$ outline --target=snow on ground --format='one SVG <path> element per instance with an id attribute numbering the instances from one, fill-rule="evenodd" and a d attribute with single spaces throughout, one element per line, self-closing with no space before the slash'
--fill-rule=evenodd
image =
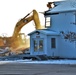
<path id="1" fill-rule="evenodd" d="M 32 64 L 30 63 L 35 64 L 76 64 L 76 60 L 53 60 L 41 61 L 27 61 L 27 62 L 24 60 L 22 61 L 18 61 L 19 63 L 28 63 Z"/>
<path id="2" fill-rule="evenodd" d="M 42 61 L 38 61 L 26 60 L 13 60 L 15 61 L 11 60 L 13 61 L 5 60 L 7 61 L 0 61 L 0 66 L 1 64 L 14 63 L 19 63 L 32 64 L 76 64 L 76 60 L 52 60 Z"/>

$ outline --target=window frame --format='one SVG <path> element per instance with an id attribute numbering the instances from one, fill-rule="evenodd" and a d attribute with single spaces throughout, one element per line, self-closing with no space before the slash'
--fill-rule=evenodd
<path id="1" fill-rule="evenodd" d="M 38 51 L 38 44 L 37 40 L 34 39 L 33 42 L 34 46 L 34 50 L 35 52 Z"/>
<path id="2" fill-rule="evenodd" d="M 51 18 L 50 16 L 45 16 L 45 28 L 47 28 L 51 27 Z M 49 20 L 46 19 L 50 18 Z M 49 23 L 49 25 L 46 24 Z"/>
<path id="3" fill-rule="evenodd" d="M 41 39 L 33 39 L 33 46 L 34 52 L 40 51 L 44 51 L 44 47 L 43 38 L 39 38 Z"/>

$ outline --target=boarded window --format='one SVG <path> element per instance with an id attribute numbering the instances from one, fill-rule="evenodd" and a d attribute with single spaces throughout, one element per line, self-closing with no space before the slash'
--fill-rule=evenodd
<path id="1" fill-rule="evenodd" d="M 55 38 L 51 38 L 51 48 L 56 48 L 56 39 Z"/>

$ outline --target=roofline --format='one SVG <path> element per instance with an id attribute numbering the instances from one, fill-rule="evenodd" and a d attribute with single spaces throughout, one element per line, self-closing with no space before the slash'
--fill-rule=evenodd
<path id="1" fill-rule="evenodd" d="M 66 12 L 76 12 L 76 10 L 69 10 L 65 11 L 61 11 L 51 12 L 51 11 L 44 14 L 45 15 L 53 15 Z"/>
<path id="2" fill-rule="evenodd" d="M 54 13 L 59 13 L 70 12 L 76 12 L 76 8 L 75 10 L 65 10 L 61 11 L 49 12 L 53 14 Z"/>
<path id="3" fill-rule="evenodd" d="M 60 35 L 56 33 L 48 34 L 44 32 L 39 30 L 36 30 L 32 32 L 27 35 L 31 35 L 37 31 L 38 31 L 45 35 Z"/>

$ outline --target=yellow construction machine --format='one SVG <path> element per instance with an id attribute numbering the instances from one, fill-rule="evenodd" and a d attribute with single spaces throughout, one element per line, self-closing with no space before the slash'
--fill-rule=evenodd
<path id="1" fill-rule="evenodd" d="M 23 18 L 19 21 L 17 23 L 15 27 L 13 35 L 10 37 L 0 37 L 0 47 L 7 47 L 12 48 L 10 49 L 14 51 L 15 50 L 22 50 L 28 48 L 29 48 L 29 46 L 27 42 L 29 41 L 27 40 L 25 34 L 24 33 L 20 33 L 21 30 L 23 26 L 24 26 L 31 21 L 34 21 L 35 25 L 36 30 L 37 29 L 41 29 L 44 27 L 41 26 L 38 14 L 36 10 L 33 10 L 33 11 L 29 13 Z M 30 14 L 33 12 L 33 13 L 31 16 Z M 27 29 L 29 29 L 28 27 Z M 27 31 L 27 30 L 26 29 L 26 31 Z"/>

